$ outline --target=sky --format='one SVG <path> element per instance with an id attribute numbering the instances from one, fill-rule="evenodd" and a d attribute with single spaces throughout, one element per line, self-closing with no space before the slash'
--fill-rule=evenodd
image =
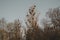
<path id="1" fill-rule="evenodd" d="M 26 17 L 25 17 L 28 12 L 29 7 L 35 4 L 36 6 L 37 13 L 38 11 L 40 13 L 40 17 L 38 18 L 42 19 L 49 8 L 53 8 L 60 7 L 60 0 L 0 0 L 0 19 L 3 18 L 7 19 L 5 20 L 9 22 L 16 20 L 14 19 L 19 19 L 23 21 L 23 19 L 24 21 Z"/>

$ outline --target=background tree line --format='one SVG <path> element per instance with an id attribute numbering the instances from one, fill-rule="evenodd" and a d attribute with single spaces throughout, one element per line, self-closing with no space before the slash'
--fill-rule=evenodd
<path id="1" fill-rule="evenodd" d="M 7 23 L 4 18 L 0 19 L 0 30 L 5 30 L 7 33 L 7 37 L 8 39 L 6 40 L 60 40 L 60 8 L 53 8 L 52 10 L 52 8 L 47 11 L 46 14 L 46 20 L 44 17 L 41 22 L 42 22 L 43 26 L 41 26 L 45 28 L 43 29 L 41 29 L 39 25 L 40 25 L 38 22 L 38 18 L 40 14 L 38 13 L 36 13 L 35 7 L 37 6 L 35 5 L 34 5 L 30 7 L 29 10 L 28 15 L 27 13 L 26 18 L 25 25 L 26 23 L 26 28 L 23 28 L 23 26 L 20 20 L 19 19 L 15 20 L 14 21 L 14 22 Z M 49 19 L 49 20 L 48 21 L 48 19 Z"/>

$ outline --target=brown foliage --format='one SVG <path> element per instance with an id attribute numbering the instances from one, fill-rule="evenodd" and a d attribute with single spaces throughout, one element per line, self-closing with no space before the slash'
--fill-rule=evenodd
<path id="1" fill-rule="evenodd" d="M 5 20 L 4 18 L 0 19 L 0 40 L 60 40 L 60 8 L 49 9 L 49 11 L 46 14 L 48 18 L 51 20 L 44 19 L 42 21 L 44 28 L 43 30 L 41 30 L 39 24 L 38 24 L 38 16 L 40 15 L 38 13 L 36 13 L 35 8 L 37 6 L 33 5 L 32 7 L 30 7 L 29 12 L 26 16 L 27 17 L 26 26 L 27 26 L 27 30 L 26 29 L 24 29 L 24 32 L 25 34 L 23 34 L 23 31 L 21 29 L 22 26 L 21 26 L 21 23 L 19 19 L 14 21 L 14 22 L 9 22 L 8 24 Z M 22 32 L 21 32 L 22 31 Z M 23 36 L 24 36 L 24 37 Z M 23 39 L 22 39 L 23 38 Z"/>
<path id="2" fill-rule="evenodd" d="M 26 40 L 42 40 L 42 35 L 43 37 L 42 33 L 43 35 L 41 28 L 40 30 L 38 23 L 37 22 L 38 18 L 37 20 L 38 17 L 36 16 L 35 7 L 37 6 L 33 5 L 29 10 L 29 14 L 27 14 L 27 22 L 28 24 L 27 25 L 28 29 L 26 35 Z"/>
<path id="3" fill-rule="evenodd" d="M 60 31 L 60 9 L 58 8 L 53 8 L 55 9 L 51 9 L 47 12 L 48 16 L 51 20 L 50 23 L 51 21 L 51 25 L 49 24 L 46 25 L 50 25 L 44 28 L 45 30 L 44 31 L 45 39 L 48 40 L 60 40 L 60 33 L 59 35 Z M 53 24 L 53 26 L 51 28 L 50 26 Z M 46 23 L 45 22 L 45 24 L 46 24 Z"/>

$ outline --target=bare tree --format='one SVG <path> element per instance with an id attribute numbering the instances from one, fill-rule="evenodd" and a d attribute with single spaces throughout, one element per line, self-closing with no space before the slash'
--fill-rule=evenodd
<path id="1" fill-rule="evenodd" d="M 46 15 L 52 20 L 50 22 L 52 23 L 48 24 L 47 22 L 45 23 L 47 27 L 45 29 L 44 27 L 45 31 L 44 29 L 44 35 L 46 36 L 44 36 L 46 40 L 60 40 L 60 33 L 59 35 L 60 31 L 60 8 L 56 8 L 52 9 L 49 9 L 49 10 Z M 43 26 L 45 27 L 45 25 Z M 51 25 L 52 27 L 50 27 Z M 50 26 L 47 26 L 48 25 Z M 54 26 L 52 26 L 52 25 L 53 25 Z"/>
<path id="2" fill-rule="evenodd" d="M 21 40 L 20 32 L 21 30 L 20 31 L 21 25 L 19 18 L 18 20 L 15 20 L 14 23 L 14 29 L 16 40 Z"/>
<path id="3" fill-rule="evenodd" d="M 60 26 L 60 8 L 53 8 L 55 9 L 50 9 L 47 13 L 48 17 L 50 18 L 52 23 L 53 23 L 54 27 L 55 27 L 59 28 Z"/>
<path id="4" fill-rule="evenodd" d="M 26 24 L 28 28 L 26 35 L 26 40 L 42 40 L 42 32 L 40 28 L 39 27 L 38 22 L 37 24 L 39 14 L 36 14 L 35 9 L 36 6 L 34 4 L 29 10 L 29 14 L 25 15 L 27 16 L 27 20 Z"/>

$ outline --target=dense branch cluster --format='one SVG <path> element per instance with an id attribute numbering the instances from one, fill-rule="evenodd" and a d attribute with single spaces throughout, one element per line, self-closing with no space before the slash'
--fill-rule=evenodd
<path id="1" fill-rule="evenodd" d="M 41 24 L 38 23 L 38 19 L 39 15 L 40 14 L 36 13 L 36 8 L 35 10 L 36 5 L 33 5 L 33 6 L 29 8 L 29 11 L 27 15 L 26 14 L 26 18 L 25 25 L 26 23 L 26 28 L 25 30 L 21 23 L 22 22 L 18 19 L 13 22 L 9 22 L 8 24 L 4 18 L 0 19 L 0 40 L 60 40 L 60 8 L 49 9 L 47 13 L 46 11 L 46 15 L 47 17 L 46 18 L 48 19 L 42 19 L 42 21 L 44 29 L 41 29 L 39 25 Z M 51 20 L 46 20 L 49 19 Z"/>

